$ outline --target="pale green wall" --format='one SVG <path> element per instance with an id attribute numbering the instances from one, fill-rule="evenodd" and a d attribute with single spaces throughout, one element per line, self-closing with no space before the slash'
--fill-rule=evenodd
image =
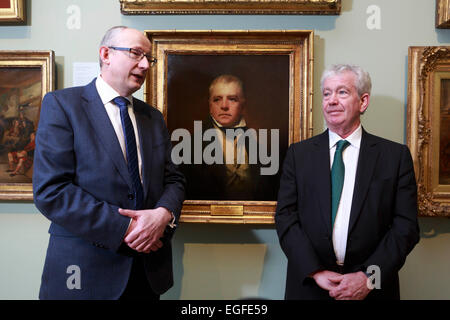
<path id="1" fill-rule="evenodd" d="M 126 16 L 120 15 L 119 0 L 27 0 L 29 22 L 24 26 L 0 26 L 0 49 L 29 50 L 54 50 L 56 55 L 58 89 L 72 86 L 72 63 L 77 62 L 97 62 L 97 46 L 105 30 L 114 25 L 126 25 L 140 29 L 255 29 L 312 29 L 315 33 L 314 42 L 314 89 L 319 93 L 319 79 L 324 67 L 333 63 L 348 62 L 362 65 L 370 72 L 373 82 L 373 91 L 371 105 L 363 120 L 365 128 L 374 133 L 399 142 L 405 142 L 405 134 L 407 91 L 407 59 L 408 45 L 450 45 L 450 30 L 438 30 L 434 28 L 434 0 L 343 0 L 343 9 L 340 16 Z M 272 227 L 248 226 L 182 224 L 174 237 L 175 285 L 162 299 L 233 299 L 252 296 L 274 299 L 282 299 L 284 291 L 286 260 L 279 247 L 275 231 Z M 47 230 L 49 223 L 37 210 L 32 203 L 19 203 L 1 202 L 0 207 L 0 299 L 36 299 L 48 238 Z M 450 299 L 450 220 L 442 218 L 420 218 L 422 240 L 408 258 L 401 272 L 402 299 Z M 381 30 L 369 31 L 366 26 L 368 5 L 378 5 L 381 10 Z M 81 30 L 68 30 L 66 26 L 68 5 L 79 5 L 81 12 Z M 320 94 L 314 96 L 314 134 L 323 131 L 323 120 L 320 107 Z"/>

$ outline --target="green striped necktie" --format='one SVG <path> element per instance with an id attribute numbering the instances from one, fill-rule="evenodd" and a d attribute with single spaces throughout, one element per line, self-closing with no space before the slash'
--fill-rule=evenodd
<path id="1" fill-rule="evenodd" d="M 346 147 L 350 145 L 349 141 L 343 140 L 339 140 L 336 145 L 336 151 L 335 151 L 333 163 L 331 171 L 331 185 L 332 191 L 331 196 L 332 204 L 331 208 L 332 216 L 332 226 L 334 226 L 335 219 L 340 201 L 345 175 L 345 168 L 342 157 L 342 154 Z"/>

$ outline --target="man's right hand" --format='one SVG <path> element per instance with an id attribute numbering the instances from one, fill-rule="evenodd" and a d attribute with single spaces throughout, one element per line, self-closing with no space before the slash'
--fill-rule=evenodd
<path id="1" fill-rule="evenodd" d="M 160 207 L 155 209 L 139 210 L 119 209 L 119 214 L 132 218 L 132 220 L 124 238 L 124 242 L 131 248 L 139 252 L 149 253 L 151 251 L 156 251 L 164 245 L 160 239 L 162 239 L 165 228 L 169 223 L 172 216 L 166 208 Z"/>
<path id="2" fill-rule="evenodd" d="M 131 232 L 137 228 L 138 222 L 137 220 L 132 218 L 131 222 L 127 231 L 124 237 L 124 241 L 130 248 L 139 252 L 149 253 L 151 251 L 156 251 L 163 246 L 163 244 L 161 240 L 157 240 L 144 250 L 145 249 L 142 249 L 138 250 L 136 246 L 134 247 L 131 246 L 130 243 L 125 242 L 125 240 Z"/>
<path id="3" fill-rule="evenodd" d="M 342 275 L 338 273 L 326 270 L 321 270 L 311 274 L 311 276 L 315 281 L 318 286 L 325 290 L 329 291 L 333 289 L 338 286 L 342 278 Z"/>

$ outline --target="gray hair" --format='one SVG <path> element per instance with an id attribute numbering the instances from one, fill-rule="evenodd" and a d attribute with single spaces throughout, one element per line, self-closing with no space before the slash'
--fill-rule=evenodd
<path id="1" fill-rule="evenodd" d="M 129 28 L 125 26 L 115 26 L 107 30 L 100 43 L 100 47 L 104 46 L 108 47 L 110 46 L 114 46 L 114 41 L 118 34 L 124 30 Z M 99 59 L 100 67 L 102 67 L 102 62 L 100 57 Z"/>
<path id="2" fill-rule="evenodd" d="M 370 96 L 372 84 L 371 83 L 371 79 L 369 73 L 365 71 L 360 67 L 355 65 L 341 64 L 336 64 L 338 65 L 333 65 L 325 70 L 322 75 L 321 80 L 321 89 L 323 92 L 323 85 L 325 80 L 331 76 L 337 75 L 341 74 L 345 72 L 350 72 L 354 73 L 356 77 L 355 86 L 357 91 L 360 98 L 364 93 L 368 93 Z"/>
<path id="3" fill-rule="evenodd" d="M 241 79 L 233 75 L 228 74 L 224 74 L 217 77 L 212 81 L 209 87 L 209 95 L 211 95 L 212 90 L 214 86 L 218 83 L 224 83 L 226 84 L 231 83 L 235 83 L 240 87 L 242 96 L 245 98 L 244 87 L 243 83 Z"/>

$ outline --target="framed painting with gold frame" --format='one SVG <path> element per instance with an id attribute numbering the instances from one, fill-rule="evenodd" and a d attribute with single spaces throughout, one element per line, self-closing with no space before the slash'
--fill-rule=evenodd
<path id="1" fill-rule="evenodd" d="M 0 24 L 20 24 L 25 23 L 25 0 L 0 0 Z"/>
<path id="2" fill-rule="evenodd" d="M 450 0 L 436 0 L 436 28 L 450 28 Z"/>
<path id="3" fill-rule="evenodd" d="M 152 44 L 152 53 L 158 62 L 147 76 L 144 93 L 146 102 L 160 110 L 164 116 L 175 148 L 174 132 L 181 129 L 193 135 L 192 151 L 195 155 L 196 124 L 209 116 L 209 93 L 211 81 L 219 75 L 231 74 L 241 79 L 245 87 L 245 117 L 248 127 L 255 128 L 261 143 L 261 133 L 268 132 L 270 141 L 266 151 L 271 150 L 276 169 L 271 174 L 261 178 L 258 194 L 244 197 L 239 199 L 225 196 L 231 189 L 215 193 L 205 187 L 209 181 L 204 181 L 190 169 L 203 168 L 198 171 L 207 180 L 209 176 L 205 173 L 212 167 L 195 167 L 199 162 L 181 163 L 188 180 L 187 199 L 184 203 L 181 218 L 183 222 L 236 223 L 253 223 L 260 224 L 273 223 L 281 166 L 289 144 L 312 136 L 313 31 L 251 31 L 247 30 L 231 31 L 156 31 L 150 30 L 145 32 Z M 204 145 L 200 146 L 200 159 L 205 153 Z"/>
<path id="4" fill-rule="evenodd" d="M 418 187 L 418 193 L 419 215 L 424 216 L 450 216 L 450 47 L 439 46 L 435 47 L 409 47 L 408 86 L 407 140 L 413 157 Z"/>
<path id="5" fill-rule="evenodd" d="M 120 0 L 120 6 L 122 14 L 131 15 L 158 14 L 292 14 L 325 15 L 336 15 L 340 13 L 341 7 L 341 0 L 285 0 L 281 1 L 273 0 L 268 1 L 266 0 L 174 0 Z"/>
<path id="6" fill-rule="evenodd" d="M 48 92 L 54 90 L 54 51 L 17 51 L 7 50 L 0 52 L 0 174 L 0 200 L 32 200 L 32 178 L 35 131 L 38 125 L 42 98 Z"/>

